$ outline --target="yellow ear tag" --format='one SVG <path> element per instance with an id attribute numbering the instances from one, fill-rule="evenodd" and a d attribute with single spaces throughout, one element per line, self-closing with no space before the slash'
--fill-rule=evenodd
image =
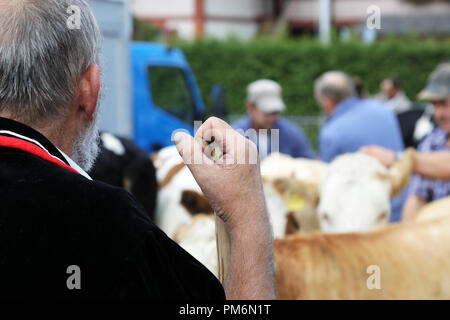
<path id="1" fill-rule="evenodd" d="M 297 211 L 301 210 L 304 206 L 304 199 L 301 197 L 297 195 L 291 195 L 290 197 L 289 195 L 287 206 L 289 211 Z"/>

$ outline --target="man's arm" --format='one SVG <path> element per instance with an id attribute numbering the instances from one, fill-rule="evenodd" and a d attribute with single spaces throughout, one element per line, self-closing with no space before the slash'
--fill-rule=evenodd
<path id="1" fill-rule="evenodd" d="M 420 210 L 426 203 L 426 201 L 420 197 L 415 195 L 410 195 L 412 196 L 409 196 L 404 205 L 402 215 L 402 221 L 410 221 L 414 219 L 414 218 Z"/>
<path id="2" fill-rule="evenodd" d="M 216 118 L 209 118 L 199 129 L 194 138 L 184 133 L 177 133 L 174 138 L 178 150 L 216 213 L 224 222 L 229 235 L 230 243 L 230 259 L 224 285 L 227 299 L 276 299 L 276 294 L 273 265 L 273 242 L 271 228 L 266 208 L 260 172 L 256 145 L 235 131 L 225 122 Z M 224 155 L 217 158 L 217 153 L 210 158 L 212 145 L 220 146 L 220 153 Z M 208 146 L 207 142 L 215 141 Z"/>
<path id="3" fill-rule="evenodd" d="M 446 180 L 450 179 L 450 152 L 432 152 L 430 153 L 416 153 L 414 171 L 414 173 L 430 179 L 439 179 Z M 361 149 L 361 151 L 376 158 L 386 166 L 389 167 L 395 162 L 395 154 L 393 151 L 377 146 L 369 146 Z"/>
<path id="4" fill-rule="evenodd" d="M 439 179 L 446 180 L 450 179 L 450 152 L 434 152 L 430 153 L 419 153 L 416 155 L 414 171 L 415 173 L 431 179 Z"/>

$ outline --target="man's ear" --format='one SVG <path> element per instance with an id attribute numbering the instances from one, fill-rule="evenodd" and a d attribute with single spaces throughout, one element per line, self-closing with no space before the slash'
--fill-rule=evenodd
<path id="1" fill-rule="evenodd" d="M 79 107 L 84 114 L 87 120 L 93 120 L 97 105 L 99 97 L 100 87 L 100 70 L 98 65 L 93 64 L 82 74 L 78 83 L 79 93 Z"/>
<path id="2" fill-rule="evenodd" d="M 335 103 L 329 98 L 327 97 L 323 97 L 321 100 L 321 104 L 323 108 L 328 114 L 332 113 L 335 107 Z"/>
<path id="3" fill-rule="evenodd" d="M 255 106 L 253 104 L 249 103 L 246 104 L 247 109 L 247 113 L 250 115 L 254 112 L 255 108 Z"/>

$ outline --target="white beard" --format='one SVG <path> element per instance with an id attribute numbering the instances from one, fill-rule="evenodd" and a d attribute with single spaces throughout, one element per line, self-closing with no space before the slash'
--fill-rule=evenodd
<path id="1" fill-rule="evenodd" d="M 98 120 L 103 99 L 105 91 L 103 86 L 101 85 L 99 92 L 94 118 L 85 130 L 79 136 L 75 138 L 73 145 L 71 157 L 73 161 L 81 167 L 84 171 L 88 172 L 92 169 L 99 154 L 100 150 L 99 144 L 100 142 L 100 136 L 98 126 Z M 103 73 L 99 76 L 103 79 Z"/>
<path id="2" fill-rule="evenodd" d="M 84 171 L 88 172 L 92 168 L 99 153 L 99 132 L 97 123 L 98 118 L 96 113 L 94 120 L 90 123 L 88 127 L 82 134 L 78 136 L 74 142 L 73 146 L 72 155 L 72 160 L 80 166 Z"/>

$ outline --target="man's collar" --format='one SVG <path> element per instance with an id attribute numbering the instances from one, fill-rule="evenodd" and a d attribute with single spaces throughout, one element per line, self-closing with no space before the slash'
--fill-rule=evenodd
<path id="1" fill-rule="evenodd" d="M 90 176 L 82 169 L 69 157 L 65 154 L 49 141 L 46 137 L 36 130 L 26 125 L 14 120 L 6 118 L 0 117 L 0 135 L 2 135 L 21 139 L 34 144 L 40 148 L 47 152 L 52 156 L 57 158 L 67 165 L 71 167 L 80 173 L 80 174 L 89 179 L 92 180 Z"/>
<path id="2" fill-rule="evenodd" d="M 46 137 L 36 130 L 24 124 L 14 120 L 6 118 L 0 117 L 0 132 L 9 131 L 21 136 L 29 139 L 25 140 L 33 140 L 38 143 L 49 153 L 54 156 L 58 158 L 64 162 L 69 165 L 68 161 L 65 158 L 60 152 L 57 147 L 52 144 Z"/>
<path id="3" fill-rule="evenodd" d="M 62 151 L 58 149 L 70 166 L 77 171 L 86 178 L 90 180 L 92 180 L 88 173 L 87 173 L 77 164 L 68 156 Z"/>
<path id="4" fill-rule="evenodd" d="M 331 114 L 329 117 L 329 119 L 336 118 L 350 110 L 351 108 L 355 106 L 358 101 L 360 101 L 360 99 L 356 97 L 351 97 L 338 104 L 335 109 Z"/>

